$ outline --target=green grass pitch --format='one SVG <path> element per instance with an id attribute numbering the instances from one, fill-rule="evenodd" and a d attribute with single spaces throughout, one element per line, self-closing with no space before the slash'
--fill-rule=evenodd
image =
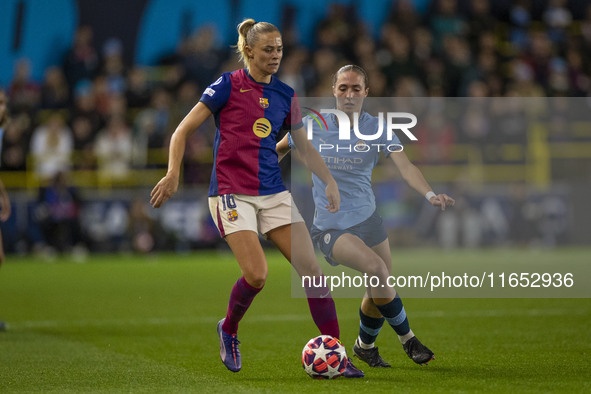
<path id="1" fill-rule="evenodd" d="M 118 255 L 93 256 L 83 265 L 65 259 L 50 263 L 11 256 L 0 271 L 0 319 L 7 322 L 9 330 L 0 333 L 0 392 L 45 391 L 52 392 L 332 392 L 547 392 L 590 392 L 591 302 L 587 299 L 403 299 L 414 333 L 435 352 L 437 358 L 426 367 L 416 365 L 408 359 L 390 327 L 384 326 L 377 343 L 384 358 L 393 365 L 391 369 L 371 369 L 358 361 L 357 365 L 366 372 L 366 378 L 355 380 L 314 381 L 304 373 L 300 360 L 301 350 L 307 341 L 318 334 L 309 314 L 306 300 L 290 298 L 290 267 L 277 252 L 268 252 L 270 270 L 267 285 L 255 300 L 240 326 L 239 338 L 242 342 L 243 370 L 235 374 L 227 371 L 220 361 L 215 327 L 218 320 L 224 316 L 230 289 L 240 273 L 232 256 L 224 252 L 203 252 L 181 255 L 130 256 Z M 336 299 L 342 339 L 349 352 L 358 330 L 358 299 Z M 395 264 L 436 257 L 441 251 L 397 251 Z M 588 262 L 589 250 L 550 251 L 558 258 L 565 254 Z M 490 250 L 479 252 L 451 252 L 464 259 L 497 252 Z M 525 251 L 511 251 L 515 259 L 531 259 L 532 253 Z"/>

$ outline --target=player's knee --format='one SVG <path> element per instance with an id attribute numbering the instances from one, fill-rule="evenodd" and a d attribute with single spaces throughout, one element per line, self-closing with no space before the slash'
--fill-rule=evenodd
<path id="1" fill-rule="evenodd" d="M 267 277 L 267 272 L 251 272 L 253 273 L 246 274 L 244 275 L 247 282 L 247 283 L 253 287 L 260 289 L 261 288 L 265 285 Z"/>
<path id="2" fill-rule="evenodd" d="M 367 265 L 366 272 L 369 276 L 374 276 L 380 279 L 381 282 L 386 282 L 389 273 L 387 268 L 380 258 L 376 258 L 370 260 Z"/>

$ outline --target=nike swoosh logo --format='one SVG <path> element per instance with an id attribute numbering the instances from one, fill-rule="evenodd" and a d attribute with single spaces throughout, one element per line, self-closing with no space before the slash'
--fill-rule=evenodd
<path id="1" fill-rule="evenodd" d="M 240 92 L 241 93 L 247 92 L 252 90 L 254 89 L 242 89 L 241 87 Z"/>

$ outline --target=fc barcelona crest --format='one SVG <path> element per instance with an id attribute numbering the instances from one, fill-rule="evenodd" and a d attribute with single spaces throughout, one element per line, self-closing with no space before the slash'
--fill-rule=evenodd
<path id="1" fill-rule="evenodd" d="M 261 97 L 259 101 L 260 106 L 265 109 L 269 107 L 269 105 L 268 98 L 265 98 Z"/>
<path id="2" fill-rule="evenodd" d="M 228 212 L 228 220 L 231 222 L 233 222 L 237 220 L 238 218 L 238 214 L 236 210 L 232 210 Z"/>

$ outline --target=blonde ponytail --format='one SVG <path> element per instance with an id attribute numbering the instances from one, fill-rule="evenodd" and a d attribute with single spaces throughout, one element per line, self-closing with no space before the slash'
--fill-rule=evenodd
<path id="1" fill-rule="evenodd" d="M 259 35 L 271 32 L 280 31 L 277 27 L 270 23 L 266 22 L 256 22 L 251 18 L 243 20 L 237 27 L 238 33 L 239 34 L 238 41 L 236 45 L 236 51 L 239 55 L 239 59 L 247 69 L 250 65 L 250 59 L 246 51 L 246 46 L 253 48 L 258 40 Z"/>

